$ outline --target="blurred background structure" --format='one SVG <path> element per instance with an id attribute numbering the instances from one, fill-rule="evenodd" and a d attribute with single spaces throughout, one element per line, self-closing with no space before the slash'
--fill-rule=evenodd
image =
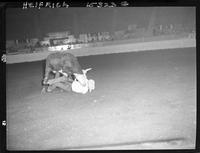
<path id="1" fill-rule="evenodd" d="M 184 37 L 195 37 L 195 7 L 134 7 L 122 8 L 118 7 L 112 8 L 73 8 L 64 8 L 50 9 L 44 8 L 40 9 L 29 9 L 11 8 L 6 10 L 6 47 L 8 53 L 27 53 L 45 50 L 51 50 L 47 47 L 53 46 L 57 46 L 56 50 L 63 50 L 100 45 L 98 46 L 112 44 L 117 40 L 133 40 L 128 42 L 134 43 L 134 40 L 140 41 L 142 39 L 159 36 Z"/>

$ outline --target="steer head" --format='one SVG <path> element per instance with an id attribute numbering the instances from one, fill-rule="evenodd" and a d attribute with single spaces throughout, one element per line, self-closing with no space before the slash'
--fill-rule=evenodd
<path id="1" fill-rule="evenodd" d="M 83 74 L 74 73 L 74 75 L 77 81 L 81 83 L 80 84 L 83 86 L 86 86 L 87 84 L 88 79 L 87 78 L 86 73 L 93 68 L 87 68 L 89 69 L 82 70 Z"/>

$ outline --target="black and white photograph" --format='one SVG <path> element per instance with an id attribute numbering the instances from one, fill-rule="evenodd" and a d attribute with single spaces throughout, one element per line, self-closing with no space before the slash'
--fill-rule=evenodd
<path id="1" fill-rule="evenodd" d="M 85 7 L 71 7 L 66 3 L 43 2 L 40 6 L 37 2 L 24 2 L 21 7 L 7 7 L 5 11 L 6 58 L 6 149 L 10 151 L 39 150 L 135 150 L 196 149 L 197 104 L 196 39 L 196 7 L 190 6 L 170 6 L 126 7 L 127 3 L 123 0 L 123 4 L 105 3 L 89 4 Z"/>

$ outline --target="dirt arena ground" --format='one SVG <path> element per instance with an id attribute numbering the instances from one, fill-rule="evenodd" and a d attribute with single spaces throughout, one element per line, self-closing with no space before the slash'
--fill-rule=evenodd
<path id="1" fill-rule="evenodd" d="M 187 48 L 185 49 L 161 50 L 155 51 L 126 53 L 81 57 L 78 58 L 83 68 L 93 68 L 88 74 L 88 78 L 94 79 L 96 84 L 96 88 L 92 93 L 88 93 L 84 95 L 74 93 L 58 92 L 43 94 L 40 93 L 42 88 L 41 83 L 43 76 L 43 67 L 44 61 L 15 64 L 9 64 L 6 66 L 7 118 L 7 148 L 10 150 L 52 150 L 75 149 L 194 149 L 195 145 L 196 131 L 196 48 Z"/>

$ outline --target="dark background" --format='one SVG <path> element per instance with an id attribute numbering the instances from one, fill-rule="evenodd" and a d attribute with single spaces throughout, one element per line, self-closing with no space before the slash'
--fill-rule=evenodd
<path id="1" fill-rule="evenodd" d="M 81 33 L 87 33 L 102 32 L 107 31 L 112 33 L 114 31 L 127 29 L 128 25 L 132 24 L 136 24 L 140 27 L 148 28 L 148 26 L 158 24 L 180 24 L 192 26 L 195 26 L 195 7 L 138 7 L 118 8 L 120 7 L 112 8 L 78 8 L 73 7 L 69 8 L 65 8 L 51 9 L 46 8 L 38 9 L 34 9 L 10 8 L 6 9 L 6 39 L 8 40 L 30 38 L 40 38 L 44 37 L 46 33 L 51 32 L 69 31 L 76 36 Z"/>

